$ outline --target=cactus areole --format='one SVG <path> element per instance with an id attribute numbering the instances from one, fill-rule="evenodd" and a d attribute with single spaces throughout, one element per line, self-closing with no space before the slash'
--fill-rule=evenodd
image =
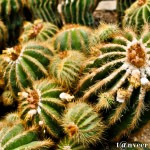
<path id="1" fill-rule="evenodd" d="M 138 0 L 138 5 L 141 6 L 145 4 L 146 2 L 146 0 Z"/>

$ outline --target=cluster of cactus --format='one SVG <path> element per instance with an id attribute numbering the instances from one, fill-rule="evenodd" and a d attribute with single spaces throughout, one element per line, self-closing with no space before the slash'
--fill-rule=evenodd
<path id="1" fill-rule="evenodd" d="M 48 149 L 65 150 L 86 150 L 91 149 L 97 145 L 99 149 L 105 149 L 105 144 L 107 141 L 114 142 L 122 140 L 124 137 L 136 132 L 149 121 L 150 105 L 149 101 L 150 93 L 150 51 L 149 47 L 150 41 L 150 27 L 145 21 L 140 22 L 141 15 L 146 21 L 148 16 L 149 0 L 128 1 L 118 0 L 118 15 L 124 15 L 125 9 L 132 5 L 126 12 L 123 24 L 123 28 L 119 28 L 117 24 L 108 24 L 101 22 L 99 26 L 93 29 L 94 19 L 92 14 L 100 0 L 62 0 L 62 17 L 57 10 L 60 0 L 17 0 L 13 1 L 7 0 L 1 0 L 0 5 L 0 17 L 3 19 L 0 22 L 0 41 L 2 52 L 0 55 L 0 109 L 6 113 L 0 113 L 0 149 L 7 150 L 14 150 L 35 149 L 44 150 Z M 21 22 L 29 17 L 24 14 L 23 8 L 28 9 L 32 15 L 25 23 Z M 11 17 L 15 22 L 12 29 L 9 20 Z M 131 18 L 127 13 L 131 13 L 135 9 Z M 15 36 L 10 36 L 12 31 Z M 18 32 L 14 31 L 17 26 Z M 16 22 L 15 17 L 19 17 Z M 142 31 L 139 35 L 139 29 Z M 125 4 L 121 7 L 121 3 Z M 136 24 L 134 20 L 136 17 Z M 13 44 L 9 41 L 12 40 Z"/>

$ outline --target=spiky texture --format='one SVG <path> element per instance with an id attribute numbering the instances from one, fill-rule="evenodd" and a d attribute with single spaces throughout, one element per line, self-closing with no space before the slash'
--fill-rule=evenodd
<path id="1" fill-rule="evenodd" d="M 93 144 L 98 141 L 100 141 L 102 137 L 102 133 L 104 132 L 104 125 L 101 118 L 99 116 L 94 110 L 94 108 L 87 104 L 83 102 L 79 102 L 75 103 L 71 103 L 69 104 L 63 117 L 63 125 L 62 125 L 66 134 L 70 137 L 68 138 L 75 138 L 77 142 L 87 145 L 89 144 Z"/>
<path id="2" fill-rule="evenodd" d="M 64 139 L 60 141 L 57 145 L 57 148 L 55 149 L 60 150 L 82 150 L 80 149 L 85 150 L 86 149 L 85 145 L 84 147 L 83 144 L 77 142 L 76 139 L 71 138 L 67 137 L 64 138 Z"/>
<path id="3" fill-rule="evenodd" d="M 5 24 L 7 26 L 9 35 L 8 42 L 9 45 L 15 45 L 13 44 L 17 43 L 17 39 L 19 35 L 21 26 L 22 26 L 23 22 L 23 17 L 22 8 L 23 8 L 22 4 L 22 0 L 1 0 L 0 3 L 0 17 Z"/>
<path id="4" fill-rule="evenodd" d="M 8 38 L 8 32 L 7 28 L 4 23 L 0 20 L 0 46 L 1 44 L 0 48 L 0 52 L 1 54 L 1 50 L 5 48 Z"/>
<path id="5" fill-rule="evenodd" d="M 51 147 L 53 144 L 53 143 L 50 139 L 48 140 L 39 141 L 38 138 L 38 136 L 37 129 L 34 127 L 27 129 L 26 130 L 22 124 L 16 124 L 3 133 L 0 138 L 1 142 L 0 144 L 0 148 L 4 150 L 16 150 L 27 149 L 38 150 L 36 149 L 42 150 L 43 148 L 47 149 Z"/>
<path id="6" fill-rule="evenodd" d="M 58 50 L 58 51 L 71 50 L 77 50 L 81 51 L 86 54 L 89 53 L 89 48 L 88 50 L 89 42 L 89 38 L 91 35 L 91 29 L 87 27 L 73 24 L 69 24 L 71 25 L 66 25 L 62 28 L 63 29 L 59 31 L 54 38 L 54 48 Z"/>
<path id="7" fill-rule="evenodd" d="M 141 32 L 141 30 L 143 30 L 144 25 L 150 22 L 149 15 L 150 17 L 150 0 L 138 0 L 130 6 L 130 8 L 125 11 L 125 15 L 123 21 L 123 27 L 129 26 L 133 26 L 134 30 L 138 33 L 140 34 Z"/>
<path id="8" fill-rule="evenodd" d="M 43 44 L 30 42 L 22 45 L 18 45 L 14 47 L 10 48 L 8 48 L 2 52 L 6 55 L 4 58 L 5 60 L 9 62 L 9 63 L 6 68 L 4 74 L 6 83 L 8 88 L 12 91 L 14 95 L 17 95 L 18 92 L 22 90 L 26 87 L 32 84 L 33 81 L 45 76 L 48 76 L 47 65 L 48 67 L 52 54 L 53 56 L 53 53 L 49 47 L 45 44 Z"/>
<path id="9" fill-rule="evenodd" d="M 90 101 L 95 102 L 97 101 L 97 97 L 99 97 L 97 105 L 98 110 L 109 109 L 114 111 L 110 111 L 110 114 L 107 114 L 107 123 L 109 127 L 117 123 L 116 133 L 114 132 L 115 136 L 121 137 L 122 135 L 127 134 L 131 131 L 137 126 L 140 119 L 142 115 L 145 111 L 146 107 L 149 107 L 149 103 L 148 101 L 150 94 L 149 90 L 150 88 L 150 83 L 149 79 L 150 75 L 150 62 L 149 60 L 150 56 L 149 51 L 150 51 L 149 47 L 150 35 L 149 27 L 147 26 L 143 32 L 141 36 L 136 35 L 134 31 L 128 28 L 125 29 L 122 34 L 116 36 L 112 42 L 108 44 L 103 45 L 99 45 L 99 50 L 103 53 L 98 57 L 97 57 L 89 67 L 89 71 L 81 80 L 77 89 L 83 94 L 82 99 L 85 100 L 89 99 Z M 118 121 L 121 120 L 121 122 Z"/>
<path id="10" fill-rule="evenodd" d="M 39 19 L 40 20 L 35 20 L 34 23 L 29 22 L 25 22 L 23 28 L 23 32 L 19 38 L 19 41 L 22 43 L 24 43 L 30 40 L 43 42 L 44 40 L 44 42 L 50 40 L 51 38 L 52 37 L 53 37 L 56 32 L 57 34 L 58 28 L 58 27 L 53 24 L 49 22 L 43 22 L 43 21 Z"/>
<path id="11" fill-rule="evenodd" d="M 118 21 L 118 23 L 121 27 L 122 25 L 122 21 L 125 14 L 125 10 L 129 8 L 136 0 L 117 0 L 117 7 L 116 5 L 117 9 L 117 13 L 118 17 L 117 15 Z"/>
<path id="12" fill-rule="evenodd" d="M 64 0 L 64 2 L 62 6 L 62 12 L 64 19 L 66 23 L 72 23 L 84 25 L 90 26 L 94 26 L 94 21 L 93 12 L 96 8 L 98 4 L 101 0 Z"/>
<path id="13" fill-rule="evenodd" d="M 57 9 L 59 2 L 59 0 L 35 0 L 37 1 L 33 0 L 28 0 L 27 3 L 28 7 L 31 11 L 33 15 L 34 19 L 38 19 L 39 18 L 43 20 L 44 21 L 53 23 L 58 26 L 60 27 L 62 26 L 62 22 L 61 17 Z"/>
<path id="14" fill-rule="evenodd" d="M 62 87 L 61 89 L 59 85 L 54 82 L 48 79 L 44 79 L 46 80 L 40 80 L 36 82 L 34 82 L 33 89 L 28 88 L 26 91 L 18 93 L 20 97 L 20 105 L 19 110 L 21 114 L 21 118 L 25 121 L 26 124 L 35 124 L 42 127 L 44 132 L 48 132 L 52 137 L 57 138 L 61 135 L 62 131 L 60 124 L 61 124 L 61 112 L 62 114 L 64 108 L 64 104 L 62 100 L 59 97 L 59 96 L 62 91 Z"/>
<path id="15" fill-rule="evenodd" d="M 74 87 L 75 89 L 75 85 L 77 85 L 79 78 L 81 70 L 83 66 L 83 62 L 85 59 L 85 55 L 84 57 L 83 53 L 76 51 L 62 51 L 64 52 L 60 52 L 52 58 L 51 65 L 50 63 L 49 70 L 50 74 L 55 78 L 58 83 L 59 83 L 65 88 L 71 91 Z"/>

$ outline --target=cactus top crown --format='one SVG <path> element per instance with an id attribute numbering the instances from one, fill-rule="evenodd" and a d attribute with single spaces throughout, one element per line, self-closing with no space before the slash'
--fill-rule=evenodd
<path id="1" fill-rule="evenodd" d="M 139 42 L 138 41 L 130 45 L 128 49 L 127 50 L 127 58 L 128 62 L 137 67 L 138 68 L 139 68 L 145 65 L 146 61 L 146 55 L 144 46 Z"/>
<path id="2" fill-rule="evenodd" d="M 145 4 L 147 0 L 138 0 L 138 5 L 141 6 Z"/>

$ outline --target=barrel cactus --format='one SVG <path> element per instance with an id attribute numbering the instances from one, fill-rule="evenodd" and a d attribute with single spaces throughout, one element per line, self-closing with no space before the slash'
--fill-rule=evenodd
<path id="1" fill-rule="evenodd" d="M 58 54 L 53 57 L 51 62 L 49 66 L 49 71 L 50 73 L 56 81 L 60 84 L 66 89 L 70 91 L 72 91 L 75 87 L 75 85 L 77 85 L 80 75 L 81 72 L 83 67 L 83 62 L 85 59 L 85 57 L 83 53 L 76 51 L 69 51 L 69 50 L 67 51 L 59 52 Z"/>
<path id="2" fill-rule="evenodd" d="M 49 79 L 43 79 L 45 80 L 41 80 L 34 82 L 33 88 L 28 88 L 24 91 L 18 93 L 20 100 L 19 110 L 21 117 L 27 125 L 36 125 L 41 127 L 43 131 L 44 132 L 48 133 L 51 137 L 56 138 L 58 138 L 62 133 L 62 129 L 60 125 L 61 123 L 61 113 L 62 113 L 64 109 L 64 105 L 63 101 L 59 98 L 59 96 L 63 91 L 63 89 L 57 84 Z"/>
<path id="3" fill-rule="evenodd" d="M 66 24 L 67 23 L 72 23 L 84 25 L 90 26 L 94 26 L 94 21 L 93 12 L 96 8 L 98 4 L 101 0 L 73 0 L 74 1 L 70 0 L 64 0 L 63 2 L 62 9 L 62 13 Z"/>
<path id="4" fill-rule="evenodd" d="M 22 43 L 24 43 L 30 40 L 38 41 L 43 42 L 50 40 L 58 30 L 58 27 L 53 24 L 49 22 L 43 22 L 43 21 L 39 19 L 40 20 L 35 20 L 34 23 L 29 22 L 25 22 L 23 28 L 23 32 L 19 38 L 19 41 Z"/>
<path id="5" fill-rule="evenodd" d="M 70 103 L 67 108 L 63 116 L 63 123 L 62 125 L 66 134 L 70 139 L 75 138 L 78 143 L 81 143 L 87 146 L 90 144 L 94 144 L 102 139 L 102 134 L 104 131 L 105 126 L 104 125 L 101 118 L 94 110 L 94 108 L 86 103 L 82 102 L 77 102 L 73 103 Z"/>
<path id="6" fill-rule="evenodd" d="M 38 138 L 38 134 L 37 129 L 36 127 L 32 127 L 27 129 L 20 123 L 21 124 L 17 124 L 11 127 L 1 135 L 0 139 L 1 141 L 0 148 L 4 150 L 13 150 L 30 149 L 35 150 L 37 149 L 42 150 L 43 148 L 46 149 L 50 148 L 53 144 L 52 140 L 46 140 L 40 141 Z M 3 130 L 1 130 L 0 133 L 1 134 Z"/>
<path id="7" fill-rule="evenodd" d="M 66 25 L 62 28 L 63 29 L 59 31 L 54 38 L 54 48 L 59 51 L 70 50 L 77 50 L 81 51 L 86 54 L 90 53 L 89 52 L 88 45 L 89 47 L 89 40 L 91 33 L 91 29 L 85 26 L 76 25 L 74 24 L 69 24 L 71 25 Z"/>
<path id="8" fill-rule="evenodd" d="M 87 73 L 85 75 L 80 81 L 77 90 L 76 94 L 80 95 L 82 100 L 88 100 L 93 103 L 96 103 L 96 107 L 98 111 L 108 110 L 106 115 L 108 127 L 112 126 L 117 124 L 116 133 L 118 138 L 122 137 L 122 136 L 127 134 L 135 128 L 138 124 L 144 113 L 144 115 L 147 113 L 146 108 L 149 107 L 149 102 L 148 102 L 150 94 L 149 90 L 150 88 L 150 74 L 149 47 L 150 31 L 148 25 L 143 32 L 141 36 L 137 35 L 131 28 L 125 28 L 121 35 L 116 35 L 111 43 L 99 45 L 99 49 L 102 54 L 94 60 L 92 64 L 88 65 Z"/>
<path id="9" fill-rule="evenodd" d="M 38 1 L 32 0 L 26 0 L 26 4 L 29 9 L 29 11 L 30 9 L 33 15 L 33 19 L 37 19 L 39 18 L 43 20 L 43 21 L 50 22 L 60 27 L 62 26 L 62 24 L 61 15 L 59 13 L 57 9 L 59 2 L 59 0 L 43 0 L 45 1 L 37 0 Z"/>
<path id="10" fill-rule="evenodd" d="M 131 5 L 129 9 L 126 10 L 125 15 L 123 21 L 123 27 L 128 26 L 133 26 L 134 30 L 138 33 L 142 32 L 140 31 L 143 30 L 144 25 L 150 22 L 149 16 L 150 14 L 149 6 L 150 2 L 150 0 L 137 0 L 136 2 Z"/>
<path id="11" fill-rule="evenodd" d="M 7 28 L 4 23 L 0 20 L 0 46 L 1 44 L 0 51 L 1 54 L 1 50 L 5 48 L 8 38 L 8 32 Z"/>
<path id="12" fill-rule="evenodd" d="M 30 42 L 22 45 L 18 45 L 11 48 L 8 48 L 5 50 L 3 52 L 5 56 L 4 59 L 9 62 L 5 70 L 4 71 L 5 83 L 6 83 L 9 90 L 13 92 L 14 96 L 17 96 L 17 93 L 25 88 L 30 85 L 32 85 L 32 82 L 45 76 L 48 76 L 47 66 L 49 65 L 51 57 L 52 57 L 53 53 L 49 47 L 47 45 L 33 42 Z"/>
<path id="13" fill-rule="evenodd" d="M 17 43 L 17 39 L 19 35 L 21 27 L 23 23 L 23 13 L 22 11 L 23 7 L 22 0 L 1 0 L 0 3 L 0 17 L 3 21 L 6 26 L 7 26 L 9 35 L 8 40 L 8 44 L 11 46 Z"/>
<path id="14" fill-rule="evenodd" d="M 126 9 L 127 9 L 137 0 L 117 0 L 117 7 L 116 5 L 117 9 L 117 13 L 118 17 L 117 15 L 118 19 L 118 23 L 121 27 L 122 24 L 122 21 L 125 14 Z"/>

